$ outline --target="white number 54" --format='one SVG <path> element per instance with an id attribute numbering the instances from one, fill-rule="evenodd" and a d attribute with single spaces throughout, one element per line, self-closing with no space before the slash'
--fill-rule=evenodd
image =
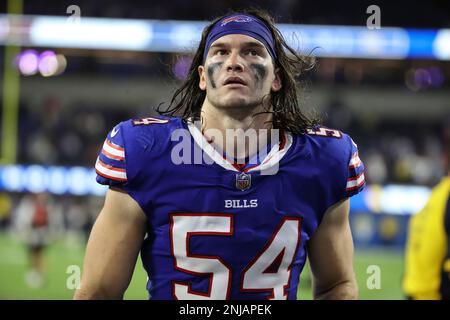
<path id="1" fill-rule="evenodd" d="M 226 214 L 179 213 L 171 215 L 171 225 L 170 232 L 172 252 L 175 260 L 175 269 L 196 276 L 209 276 L 209 287 L 207 293 L 194 292 L 189 282 L 173 281 L 173 293 L 176 299 L 199 300 L 205 299 L 220 300 L 230 299 L 232 272 L 225 262 L 220 256 L 204 255 L 191 255 L 188 249 L 190 237 L 204 235 L 231 236 L 234 231 L 234 220 L 232 215 Z M 240 292 L 272 292 L 268 299 L 287 299 L 286 289 L 288 288 L 293 261 L 300 242 L 301 232 L 301 218 L 295 217 L 285 217 L 264 248 L 249 264 L 243 271 Z M 276 264 L 276 269 L 271 267 Z"/>

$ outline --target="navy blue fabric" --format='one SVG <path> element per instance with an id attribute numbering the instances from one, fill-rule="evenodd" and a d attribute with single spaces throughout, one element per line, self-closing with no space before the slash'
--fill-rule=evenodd
<path id="1" fill-rule="evenodd" d="M 211 30 L 207 37 L 205 49 L 203 57 L 203 64 L 205 61 L 211 44 L 216 40 L 226 35 L 233 34 L 241 34 L 249 36 L 258 40 L 266 47 L 274 62 L 275 62 L 277 57 L 276 53 L 274 40 L 269 29 L 262 21 L 255 17 L 248 15 L 239 14 L 225 17 L 217 22 Z"/>

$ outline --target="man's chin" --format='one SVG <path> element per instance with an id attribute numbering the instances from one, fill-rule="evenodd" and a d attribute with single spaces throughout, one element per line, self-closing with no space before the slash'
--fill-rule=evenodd
<path id="1" fill-rule="evenodd" d="M 229 99 L 220 102 L 218 107 L 220 107 L 230 109 L 247 109 L 256 107 L 256 106 L 260 104 L 253 101 L 249 101 L 249 99 L 243 98 L 232 98 L 234 99 Z"/>

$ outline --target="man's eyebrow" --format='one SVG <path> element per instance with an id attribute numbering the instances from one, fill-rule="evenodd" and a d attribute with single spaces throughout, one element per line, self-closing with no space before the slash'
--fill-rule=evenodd
<path id="1" fill-rule="evenodd" d="M 243 45 L 247 47 L 257 47 L 264 48 L 266 47 L 262 44 L 258 42 L 251 41 L 249 42 L 245 42 Z"/>

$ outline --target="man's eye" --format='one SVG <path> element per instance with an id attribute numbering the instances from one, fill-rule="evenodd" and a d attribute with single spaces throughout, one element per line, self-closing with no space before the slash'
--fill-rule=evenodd
<path id="1" fill-rule="evenodd" d="M 225 55 L 226 54 L 226 50 L 217 50 L 216 54 L 219 55 Z"/>
<path id="2" fill-rule="evenodd" d="M 252 56 L 257 56 L 258 54 L 259 53 L 255 50 L 248 50 L 247 54 L 251 55 Z"/>

